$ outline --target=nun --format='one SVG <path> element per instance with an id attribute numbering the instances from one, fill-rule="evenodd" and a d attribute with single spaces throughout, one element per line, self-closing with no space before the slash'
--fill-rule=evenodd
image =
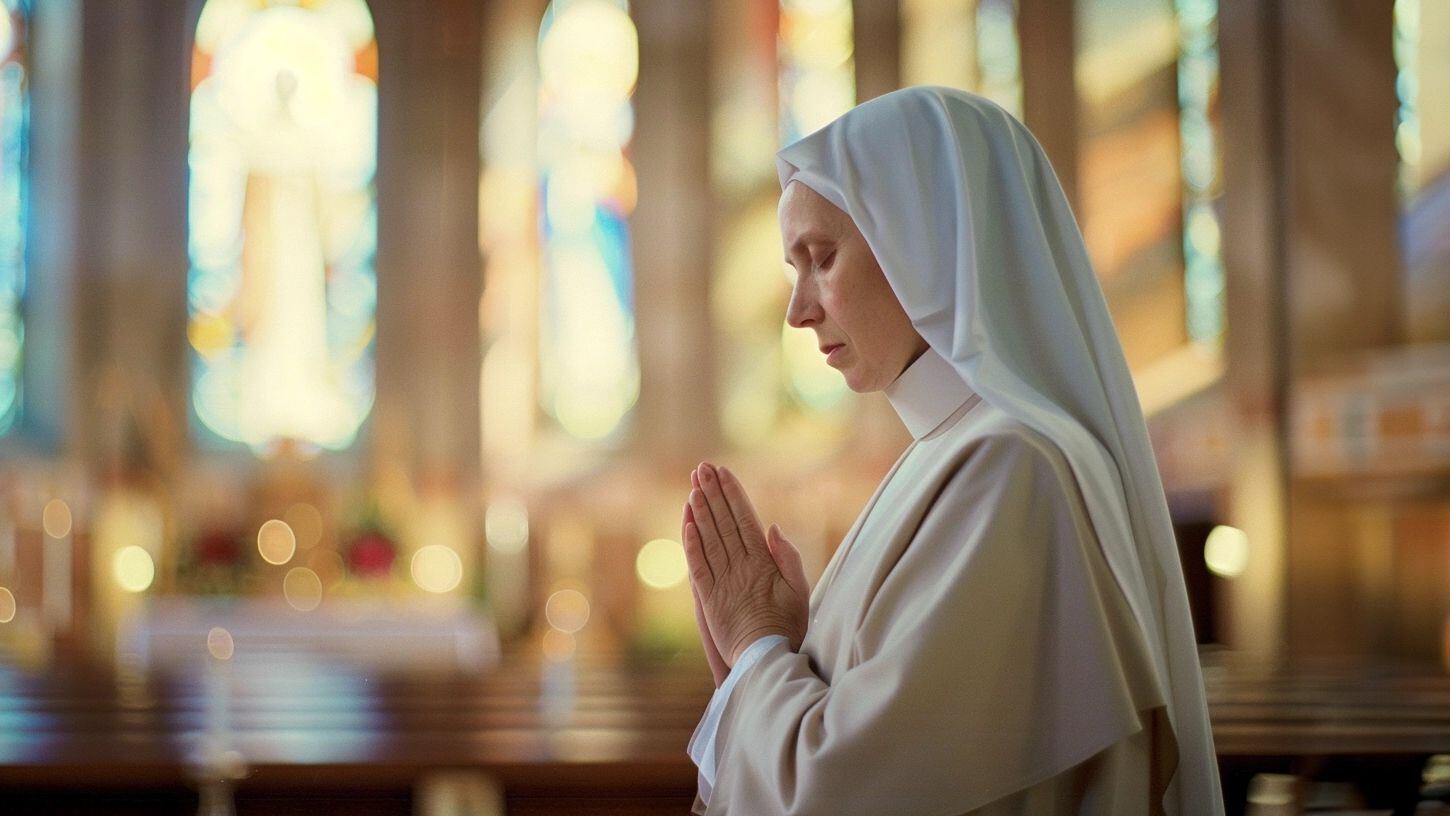
<path id="1" fill-rule="evenodd" d="M 693 473 L 681 529 L 701 635 L 718 687 L 687 749 L 700 771 L 695 814 L 953 815 L 958 814 L 1221 814 L 1223 806 L 1187 596 L 1165 498 L 1128 367 L 1068 203 L 1040 145 L 1023 125 L 987 99 L 948 88 L 912 87 L 868 101 L 778 153 L 779 217 L 786 259 L 797 273 L 785 320 L 814 334 L 822 353 L 855 392 L 883 391 L 913 439 L 877 489 L 812 590 L 795 547 L 752 508 L 747 487 L 728 469 L 703 462 Z"/>

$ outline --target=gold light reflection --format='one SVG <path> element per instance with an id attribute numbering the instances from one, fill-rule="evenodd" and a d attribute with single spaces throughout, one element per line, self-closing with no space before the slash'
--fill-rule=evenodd
<path id="1" fill-rule="evenodd" d="M 8 589 L 4 587 L 0 587 L 0 623 L 7 623 L 13 620 L 17 611 L 17 602 L 12 592 Z"/>
<path id="2" fill-rule="evenodd" d="M 298 503 L 291 506 L 284 514 L 282 519 L 292 530 L 294 534 L 297 548 L 307 550 L 319 543 L 323 534 L 323 519 L 318 509 L 309 503 Z"/>
<path id="3" fill-rule="evenodd" d="M 264 560 L 273 565 L 281 565 L 287 563 L 293 556 L 296 550 L 297 540 L 292 528 L 285 521 L 273 519 L 262 524 L 258 531 L 257 544 L 259 553 Z"/>
<path id="4" fill-rule="evenodd" d="M 1242 574 L 1247 566 L 1249 554 L 1249 544 L 1247 534 L 1242 530 L 1234 527 L 1219 525 L 1211 531 L 1204 545 L 1204 560 L 1211 572 L 1226 578 L 1233 578 Z"/>
<path id="5" fill-rule="evenodd" d="M 303 612 L 312 611 L 320 605 L 322 597 L 322 582 L 316 572 L 304 567 L 294 567 L 288 571 L 283 582 L 283 592 L 285 600 L 292 608 Z"/>
<path id="6" fill-rule="evenodd" d="M 207 634 L 207 649 L 213 658 L 224 661 L 231 659 L 234 653 L 234 641 L 229 631 L 221 627 L 214 627 Z"/>
<path id="7" fill-rule="evenodd" d="M 127 592 L 136 593 L 144 592 L 151 586 L 155 575 L 155 565 L 150 553 L 145 549 L 137 545 L 129 545 L 116 550 L 112 562 L 113 574 L 120 587 Z"/>
<path id="8" fill-rule="evenodd" d="M 44 507 L 42 513 L 42 525 L 45 533 L 52 538 L 62 538 L 70 534 L 73 522 L 72 514 L 68 505 L 62 500 L 57 498 L 49 501 Z"/>
<path id="9" fill-rule="evenodd" d="M 551 629 L 543 635 L 542 646 L 543 652 L 546 659 L 553 662 L 563 662 L 572 658 L 576 651 L 576 641 L 573 635 L 556 629 Z"/>
<path id="10" fill-rule="evenodd" d="M 441 544 L 433 544 L 422 547 L 415 552 L 411 560 L 410 569 L 413 580 L 422 589 L 428 592 L 440 594 L 450 592 L 458 586 L 462 578 L 462 564 L 460 556 L 453 549 Z"/>
<path id="11" fill-rule="evenodd" d="M 522 502 L 511 499 L 501 499 L 490 504 L 485 511 L 485 533 L 488 547 L 499 554 L 513 555 L 523 551 L 527 544 L 529 535 L 529 522 L 527 508 Z"/>
<path id="12" fill-rule="evenodd" d="M 640 580 L 648 586 L 657 589 L 667 589 L 682 584 L 687 576 L 687 566 L 682 546 L 677 542 L 667 539 L 655 539 L 642 546 L 637 555 L 636 562 L 636 571 Z"/>
<path id="13" fill-rule="evenodd" d="M 590 615 L 590 603 L 584 594 L 574 589 L 563 589 L 553 593 L 548 599 L 545 606 L 545 616 L 551 626 L 563 633 L 572 634 L 582 629 L 588 622 Z"/>

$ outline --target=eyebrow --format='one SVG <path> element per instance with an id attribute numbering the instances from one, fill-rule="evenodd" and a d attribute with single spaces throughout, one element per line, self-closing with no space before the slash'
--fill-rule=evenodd
<path id="1" fill-rule="evenodd" d="M 791 256 L 798 254 L 803 251 L 805 247 L 811 243 L 818 242 L 822 242 L 830 240 L 830 236 L 823 231 L 813 229 L 805 232 L 799 236 L 789 249 L 787 254 L 784 259 L 787 264 L 794 266 Z"/>

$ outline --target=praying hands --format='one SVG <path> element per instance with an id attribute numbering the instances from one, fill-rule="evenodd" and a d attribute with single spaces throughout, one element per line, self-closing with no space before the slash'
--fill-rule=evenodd
<path id="1" fill-rule="evenodd" d="M 809 590 L 799 553 L 781 534 L 777 524 L 765 531 L 739 480 L 727 470 L 703 463 L 691 473 L 692 489 L 684 511 L 682 536 L 695 603 L 697 624 L 717 686 L 747 647 L 760 637 L 777 634 L 786 636 L 792 649 L 799 649 L 807 630 Z"/>

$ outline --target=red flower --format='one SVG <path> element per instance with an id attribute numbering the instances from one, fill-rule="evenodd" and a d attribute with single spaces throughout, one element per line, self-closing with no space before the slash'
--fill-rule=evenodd
<path id="1" fill-rule="evenodd" d="M 202 534 L 196 541 L 195 545 L 197 562 L 202 565 L 233 566 L 237 564 L 241 550 L 237 537 L 225 530 L 215 529 Z"/>
<path id="2" fill-rule="evenodd" d="M 363 533 L 353 540 L 347 551 L 347 564 L 351 572 L 366 577 L 383 577 L 390 573 L 396 557 L 396 547 L 388 537 L 374 530 Z"/>

